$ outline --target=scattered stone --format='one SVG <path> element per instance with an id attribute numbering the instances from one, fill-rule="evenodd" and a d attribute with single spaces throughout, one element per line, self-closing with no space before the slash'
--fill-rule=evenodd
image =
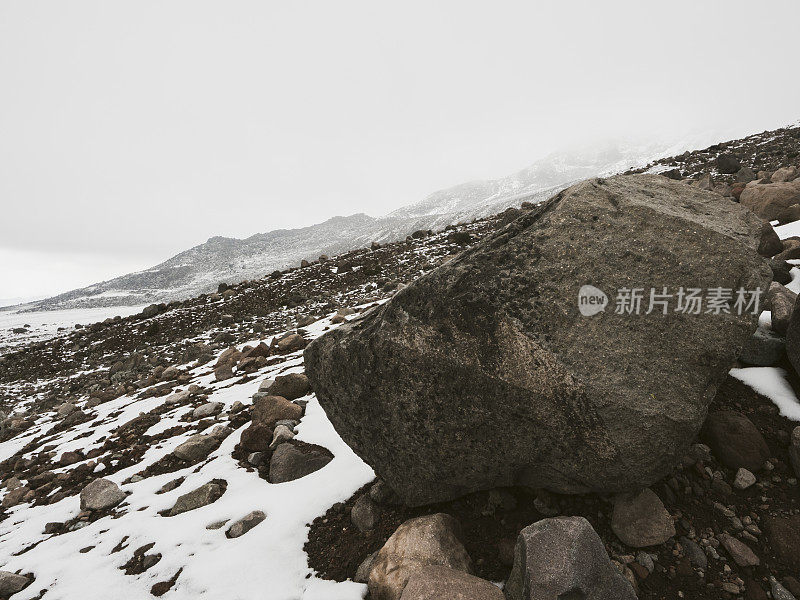
<path id="1" fill-rule="evenodd" d="M 681 537 L 679 541 L 684 551 L 685 555 L 693 566 L 704 571 L 707 567 L 708 558 L 698 544 L 686 537 Z"/>
<path id="2" fill-rule="evenodd" d="M 458 523 L 452 516 L 442 513 L 410 519 L 401 524 L 378 552 L 369 575 L 368 588 L 372 600 L 399 600 L 411 575 L 422 567 L 433 565 L 439 565 L 459 570 L 468 573 L 472 573 L 472 562 L 460 539 L 461 531 Z"/>
<path id="3" fill-rule="evenodd" d="M 376 557 L 379 551 L 375 551 L 365 558 L 358 567 L 353 579 L 357 583 L 368 584 L 369 576 Z"/>
<path id="4" fill-rule="evenodd" d="M 248 451 L 255 453 L 263 453 L 269 450 L 271 442 L 273 438 L 273 431 L 267 424 L 254 422 L 250 424 L 247 428 L 242 431 L 240 441 L 240 445 Z"/>
<path id="5" fill-rule="evenodd" d="M 793 222 L 800 220 L 800 204 L 792 204 L 792 205 L 780 211 L 777 216 L 778 223 L 781 225 Z"/>
<path id="6" fill-rule="evenodd" d="M 793 166 L 788 166 L 777 169 L 771 176 L 771 181 L 774 183 L 790 182 L 796 179 L 798 175 L 798 171 L 797 167 Z"/>
<path id="7" fill-rule="evenodd" d="M 252 415 L 253 422 L 266 425 L 273 429 L 279 420 L 293 420 L 300 421 L 304 410 L 298 405 L 281 396 L 269 395 L 268 396 L 256 398 L 253 402 Z"/>
<path id="8" fill-rule="evenodd" d="M 351 510 L 351 521 L 363 534 L 373 530 L 378 520 L 380 511 L 378 507 L 371 499 L 368 494 L 363 494 L 358 499 L 353 506 Z"/>
<path id="9" fill-rule="evenodd" d="M 306 341 L 300 334 L 292 334 L 285 337 L 278 341 L 275 346 L 278 352 L 283 353 L 289 353 L 301 350 L 306 347 Z"/>
<path id="10" fill-rule="evenodd" d="M 735 479 L 733 485 L 736 489 L 740 490 L 744 490 L 755 484 L 756 478 L 754 474 L 748 470 L 744 468 L 739 468 L 736 474 Z"/>
<path id="11" fill-rule="evenodd" d="M 723 174 L 735 174 L 743 167 L 737 157 L 728 153 L 724 153 L 717 156 L 716 162 L 718 171 Z"/>
<path id="12" fill-rule="evenodd" d="M 759 566 L 760 560 L 746 544 L 727 534 L 721 534 L 717 536 L 720 542 L 737 565 L 742 567 Z"/>
<path id="13" fill-rule="evenodd" d="M 60 405 L 57 409 L 57 417 L 64 418 L 71 414 L 77 410 L 78 410 L 77 406 L 71 403 L 65 403 Z"/>
<path id="14" fill-rule="evenodd" d="M 249 513 L 241 519 L 233 523 L 226 532 L 226 536 L 229 538 L 237 538 L 243 535 L 252 529 L 266 519 L 266 514 L 258 509 Z"/>
<path id="15" fill-rule="evenodd" d="M 214 375 L 216 381 L 224 381 L 233 378 L 234 376 L 232 365 L 230 363 L 226 363 L 219 366 L 214 369 Z"/>
<path id="16" fill-rule="evenodd" d="M 93 481 L 83 488 L 80 494 L 80 506 L 81 510 L 91 510 L 95 511 L 110 508 L 119 504 L 126 498 L 126 494 L 120 489 L 116 483 L 104 478 L 98 478 Z"/>
<path id="17" fill-rule="evenodd" d="M 207 458 L 210 453 L 218 447 L 220 441 L 210 436 L 202 434 L 196 434 L 191 436 L 188 440 L 176 447 L 173 453 L 176 457 L 189 462 L 195 462 Z"/>
<path id="18" fill-rule="evenodd" d="M 276 376 L 273 383 L 265 390 L 270 394 L 276 396 L 280 396 L 289 400 L 294 400 L 308 394 L 311 390 L 308 378 L 305 374 L 297 373 L 291 373 L 289 374 Z"/>
<path id="19" fill-rule="evenodd" d="M 773 330 L 780 334 L 785 334 L 788 328 L 795 303 L 798 295 L 781 284 L 773 281 L 770 286 L 766 295 L 766 306 L 771 312 L 771 326 Z"/>
<path id="20" fill-rule="evenodd" d="M 212 481 L 178 497 L 174 505 L 169 511 L 168 515 L 171 517 L 209 505 L 219 499 L 225 491 L 223 486 L 218 482 Z"/>
<path id="21" fill-rule="evenodd" d="M 765 367 L 773 366 L 782 360 L 786 347 L 786 343 L 785 338 L 771 330 L 758 327 L 753 335 L 743 347 L 739 356 L 739 360 L 746 365 Z"/>
<path id="22" fill-rule="evenodd" d="M 505 600 L 503 592 L 490 582 L 456 569 L 437 565 L 435 566 L 425 566 L 413 571 L 401 595 L 401 600 Z"/>
<path id="23" fill-rule="evenodd" d="M 274 451 L 270 463 L 269 477 L 272 483 L 282 483 L 298 479 L 321 469 L 333 459 L 333 455 L 326 449 L 320 446 L 292 440 L 279 445 Z"/>
<path id="24" fill-rule="evenodd" d="M 7 598 L 20 591 L 26 587 L 31 582 L 27 577 L 12 572 L 0 570 L 0 597 Z"/>
<path id="25" fill-rule="evenodd" d="M 217 414 L 221 411 L 224 406 L 224 404 L 220 402 L 208 402 L 196 408 L 193 412 L 193 419 L 200 419 L 212 416 Z"/>
<path id="26" fill-rule="evenodd" d="M 773 600 L 796 600 L 795 596 L 775 579 L 776 578 L 770 575 L 770 587 L 772 595 Z"/>
<path id="27" fill-rule="evenodd" d="M 273 449 L 282 443 L 286 442 L 294 438 L 295 435 L 291 428 L 283 424 L 276 424 L 271 443 L 270 443 L 268 448 Z"/>
<path id="28" fill-rule="evenodd" d="M 306 372 L 322 406 L 338 434 L 411 506 L 449 500 L 477 490 L 517 484 L 562 493 L 613 493 L 640 490 L 668 473 L 695 437 L 716 387 L 757 325 L 753 314 L 694 315 L 691 322 L 651 318 L 634 319 L 607 310 L 594 318 L 581 316 L 576 298 L 581 281 L 604 281 L 610 289 L 658 274 L 660 285 L 677 288 L 686 284 L 687 273 L 707 287 L 766 288 L 772 273 L 757 252 L 762 222 L 734 203 L 657 175 L 637 175 L 591 180 L 575 185 L 477 244 L 469 253 L 426 274 L 360 320 L 345 323 L 311 342 L 305 352 Z M 636 261 L 594 260 L 596 256 L 618 257 L 637 256 Z"/>
<path id="29" fill-rule="evenodd" d="M 582 517 L 556 517 L 539 521 L 523 529 L 520 533 L 516 544 L 514 566 L 505 587 L 505 595 L 508 600 L 570 599 L 601 600 L 636 600 L 636 595 L 630 583 L 613 565 L 600 538 L 586 519 Z"/>
<path id="30" fill-rule="evenodd" d="M 757 250 L 760 255 L 768 258 L 779 254 L 783 249 L 783 243 L 769 222 L 763 222 L 760 233 L 760 242 Z"/>
<path id="31" fill-rule="evenodd" d="M 739 200 L 742 205 L 750 209 L 762 218 L 769 221 L 776 220 L 781 211 L 794 204 L 800 203 L 800 181 L 792 181 L 766 184 L 752 183 L 747 186 L 741 194 Z"/>
<path id="32" fill-rule="evenodd" d="M 672 518 L 657 495 L 651 489 L 647 488 L 635 495 L 627 494 L 617 497 L 614 502 L 611 525 L 612 530 L 623 543 L 636 548 L 662 544 L 675 535 L 675 528 Z"/>
<path id="33" fill-rule="evenodd" d="M 752 422 L 743 414 L 733 411 L 717 411 L 709 414 L 701 434 L 711 448 L 715 456 L 726 466 L 732 469 L 746 468 L 752 472 L 756 472 L 760 470 L 769 456 L 769 449 L 761 434 Z"/>
<path id="34" fill-rule="evenodd" d="M 764 519 L 764 528 L 768 537 L 770 546 L 775 553 L 778 559 L 795 572 L 800 571 L 800 514 L 791 516 L 769 516 Z"/>

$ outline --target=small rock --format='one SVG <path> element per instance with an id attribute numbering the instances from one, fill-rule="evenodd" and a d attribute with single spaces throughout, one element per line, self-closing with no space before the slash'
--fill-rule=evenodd
<path id="1" fill-rule="evenodd" d="M 757 566 L 760 564 L 760 560 L 746 544 L 727 534 L 720 534 L 718 538 L 720 542 L 737 565 L 741 567 Z"/>
<path id="2" fill-rule="evenodd" d="M 645 489 L 637 495 L 627 494 L 618 496 L 614 503 L 611 525 L 612 530 L 623 543 L 633 547 L 644 547 L 662 544 L 675 534 L 675 530 L 673 520 L 656 494 L 651 489 Z"/>
<path id="3" fill-rule="evenodd" d="M 256 510 L 251 512 L 241 519 L 233 523 L 227 531 L 225 535 L 229 538 L 237 538 L 243 535 L 252 529 L 266 519 L 266 514 L 260 510 Z"/>
<path id="4" fill-rule="evenodd" d="M 413 571 L 401 595 L 401 600 L 505 600 L 503 592 L 490 582 L 464 572 L 444 566 L 425 566 Z"/>
<path id="5" fill-rule="evenodd" d="M 0 597 L 6 598 L 20 591 L 28 585 L 30 581 L 27 577 L 12 572 L 0 570 Z"/>
<path id="6" fill-rule="evenodd" d="M 254 400 L 252 411 L 252 419 L 254 423 L 264 424 L 271 428 L 274 427 L 279 420 L 300 420 L 304 411 L 301 407 L 282 396 L 269 395 L 264 397 L 260 397 Z"/>
<path id="7" fill-rule="evenodd" d="M 707 567 L 707 557 L 706 555 L 697 543 L 685 537 L 681 537 L 679 541 L 684 551 L 685 555 L 693 566 L 704 571 Z"/>
<path id="8" fill-rule="evenodd" d="M 270 463 L 270 481 L 277 484 L 295 480 L 321 469 L 333 459 L 333 455 L 326 449 L 320 446 L 292 440 L 279 445 L 274 451 Z"/>
<path id="9" fill-rule="evenodd" d="M 796 600 L 795 596 L 791 593 L 772 576 L 770 576 L 770 586 L 773 600 Z"/>
<path id="10" fill-rule="evenodd" d="M 174 505 L 169 512 L 169 516 L 174 516 L 206 506 L 214 502 L 223 495 L 224 489 L 220 483 L 214 482 L 210 482 L 178 497 Z"/>
<path id="11" fill-rule="evenodd" d="M 115 506 L 121 502 L 126 498 L 126 494 L 119 488 L 117 484 L 107 479 L 99 478 L 93 481 L 83 488 L 80 494 L 80 506 L 81 510 L 103 510 Z"/>
<path id="12" fill-rule="evenodd" d="M 273 434 L 273 438 L 269 446 L 270 449 L 274 449 L 280 444 L 284 442 L 288 441 L 294 438 L 295 434 L 290 428 L 285 425 L 277 423 Z"/>
<path id="13" fill-rule="evenodd" d="M 183 460 L 190 462 L 195 462 L 206 458 L 219 444 L 218 440 L 210 436 L 202 434 L 196 434 L 191 436 L 188 440 L 179 445 L 173 452 L 174 455 Z"/>
<path id="14" fill-rule="evenodd" d="M 289 374 L 275 377 L 274 382 L 265 391 L 274 396 L 280 396 L 289 400 L 294 400 L 306 395 L 310 392 L 310 384 L 306 375 L 301 373 L 291 373 Z"/>
<path id="15" fill-rule="evenodd" d="M 705 439 L 717 458 L 726 466 L 732 469 L 743 467 L 753 472 L 760 470 L 769 456 L 769 450 L 761 434 L 752 422 L 744 415 L 735 411 L 717 411 L 709 413 L 701 434 Z"/>
<path id="16" fill-rule="evenodd" d="M 370 573 L 375 559 L 379 551 L 375 551 L 365 558 L 360 564 L 353 578 L 353 582 L 365 584 L 368 583 Z"/>
<path id="17" fill-rule="evenodd" d="M 750 487 L 756 482 L 756 478 L 754 474 L 748 470 L 744 468 L 739 468 L 736 474 L 733 486 L 739 490 L 744 490 Z"/>
<path id="18" fill-rule="evenodd" d="M 739 356 L 739 360 L 746 365 L 765 367 L 772 366 L 778 363 L 783 358 L 785 351 L 785 338 L 771 330 L 758 327 L 748 342 L 744 345 Z"/>
<path id="19" fill-rule="evenodd" d="M 366 533 L 372 530 L 376 525 L 379 515 L 379 508 L 371 499 L 368 494 L 363 494 L 358 499 L 353 506 L 351 510 L 351 521 L 361 533 Z"/>
<path id="20" fill-rule="evenodd" d="M 200 419 L 212 416 L 219 413 L 223 409 L 224 404 L 220 402 L 208 402 L 194 409 L 193 414 L 193 419 Z"/>
<path id="21" fill-rule="evenodd" d="M 771 326 L 774 331 L 780 334 L 785 334 L 788 328 L 795 302 L 797 298 L 796 294 L 781 284 L 774 281 L 770 284 L 769 290 L 766 295 L 766 305 L 771 311 Z"/>

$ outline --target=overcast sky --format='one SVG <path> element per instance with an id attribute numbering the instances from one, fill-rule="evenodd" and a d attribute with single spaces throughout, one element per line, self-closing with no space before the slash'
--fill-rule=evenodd
<path id="1" fill-rule="evenodd" d="M 53 294 L 154 264 L 213 235 L 244 236 L 277 228 L 308 225 L 336 214 L 360 212 L 377 215 L 420 199 L 432 191 L 469 180 L 506 175 L 557 149 L 636 135 L 672 141 L 710 131 L 733 136 L 774 128 L 800 119 L 800 79 L 795 74 L 797 30 L 800 7 L 798 2 L 666 2 L 593 2 L 322 1 L 0 0 L 0 298 Z"/>

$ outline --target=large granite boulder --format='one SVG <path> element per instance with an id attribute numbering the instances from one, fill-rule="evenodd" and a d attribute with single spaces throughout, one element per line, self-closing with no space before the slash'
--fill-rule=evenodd
<path id="1" fill-rule="evenodd" d="M 339 434 L 410 506 L 450 499 L 477 490 L 517 484 L 564 493 L 633 491 L 648 486 L 669 471 L 701 428 L 709 403 L 740 350 L 756 328 L 756 315 L 706 312 L 705 304 L 699 314 L 677 312 L 677 298 L 645 315 L 651 287 L 677 294 L 680 288 L 768 288 L 771 268 L 757 253 L 762 222 L 743 207 L 719 196 L 660 176 L 640 175 L 590 180 L 571 187 L 397 293 L 389 302 L 315 340 L 305 351 L 306 372 L 323 408 Z M 605 309 L 587 317 L 578 309 L 579 290 L 590 283 L 611 296 Z M 640 314 L 617 314 L 615 296 L 620 288 L 644 288 Z M 602 292 L 598 291 L 592 308 L 602 309 Z"/>

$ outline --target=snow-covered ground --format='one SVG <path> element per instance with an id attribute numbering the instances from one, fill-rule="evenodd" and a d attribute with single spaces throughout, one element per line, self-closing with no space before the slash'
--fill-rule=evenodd
<path id="1" fill-rule="evenodd" d="M 319 471 L 288 483 L 272 484 L 240 466 L 231 454 L 247 424 L 226 438 L 208 461 L 169 473 L 148 477 L 135 483 L 121 483 L 171 452 L 195 431 L 180 433 L 148 448 L 138 464 L 108 476 L 129 494 L 116 518 L 106 516 L 82 528 L 58 535 L 44 533 L 46 523 L 70 521 L 80 513 L 79 497 L 72 496 L 50 505 L 32 507 L 25 502 L 10 509 L 10 516 L 0 524 L 0 570 L 33 572 L 37 578 L 29 587 L 14 596 L 14 600 L 35 599 L 44 588 L 50 600 L 98 599 L 136 600 L 150 598 L 152 584 L 170 579 L 182 569 L 176 583 L 165 597 L 177 599 L 264 600 L 353 600 L 363 598 L 367 586 L 350 582 L 339 583 L 318 579 L 308 566 L 303 546 L 307 539 L 308 525 L 336 502 L 344 501 L 374 477 L 372 470 L 343 443 L 312 394 L 298 428 L 296 439 L 326 447 L 335 458 Z M 166 403 L 168 397 L 144 398 L 124 396 L 91 408 L 79 406 L 93 415 L 91 421 L 73 427 L 46 440 L 57 458 L 65 451 L 99 449 L 119 426 Z M 232 380 L 215 382 L 211 363 L 191 370 L 192 383 L 212 389 L 207 401 L 223 403 L 226 411 L 238 400 L 248 406 L 262 381 L 277 375 L 303 371 L 302 351 L 284 356 L 282 361 L 259 371 L 255 378 L 245 383 L 231 385 Z M 220 499 L 210 505 L 172 517 L 163 517 L 158 512 L 170 508 L 178 497 L 214 479 L 225 479 L 228 487 Z M 0 445 L 0 460 L 6 459 L 52 427 L 58 420 L 53 411 L 40 418 L 34 427 Z M 227 539 L 224 528 L 207 529 L 208 525 L 222 521 L 233 522 L 256 509 L 266 513 L 267 519 L 238 539 Z M 155 545 L 149 552 L 162 554 L 161 561 L 140 575 L 127 575 L 119 568 L 130 559 L 134 549 L 154 541 Z M 162 432 L 185 422 L 179 419 L 193 407 L 177 406 L 164 412 L 147 434 Z M 331 325 L 329 317 L 307 327 L 308 338 L 316 337 Z M 182 484 L 168 493 L 156 494 L 165 483 L 185 476 Z M 73 469 L 83 462 L 54 469 L 56 473 Z M 123 550 L 112 552 L 124 539 Z M 25 457 L 41 451 L 39 447 Z"/>
<path id="2" fill-rule="evenodd" d="M 70 331 L 76 324 L 87 325 L 104 320 L 110 317 L 119 316 L 124 317 L 140 312 L 144 306 L 112 306 L 97 308 L 57 310 L 48 311 L 22 312 L 18 309 L 12 310 L 0 310 L 0 355 L 8 352 L 11 348 L 31 342 L 47 340 L 59 334 L 59 327 Z M 26 324 L 30 326 L 25 333 L 12 333 L 14 328 L 25 328 Z"/>

